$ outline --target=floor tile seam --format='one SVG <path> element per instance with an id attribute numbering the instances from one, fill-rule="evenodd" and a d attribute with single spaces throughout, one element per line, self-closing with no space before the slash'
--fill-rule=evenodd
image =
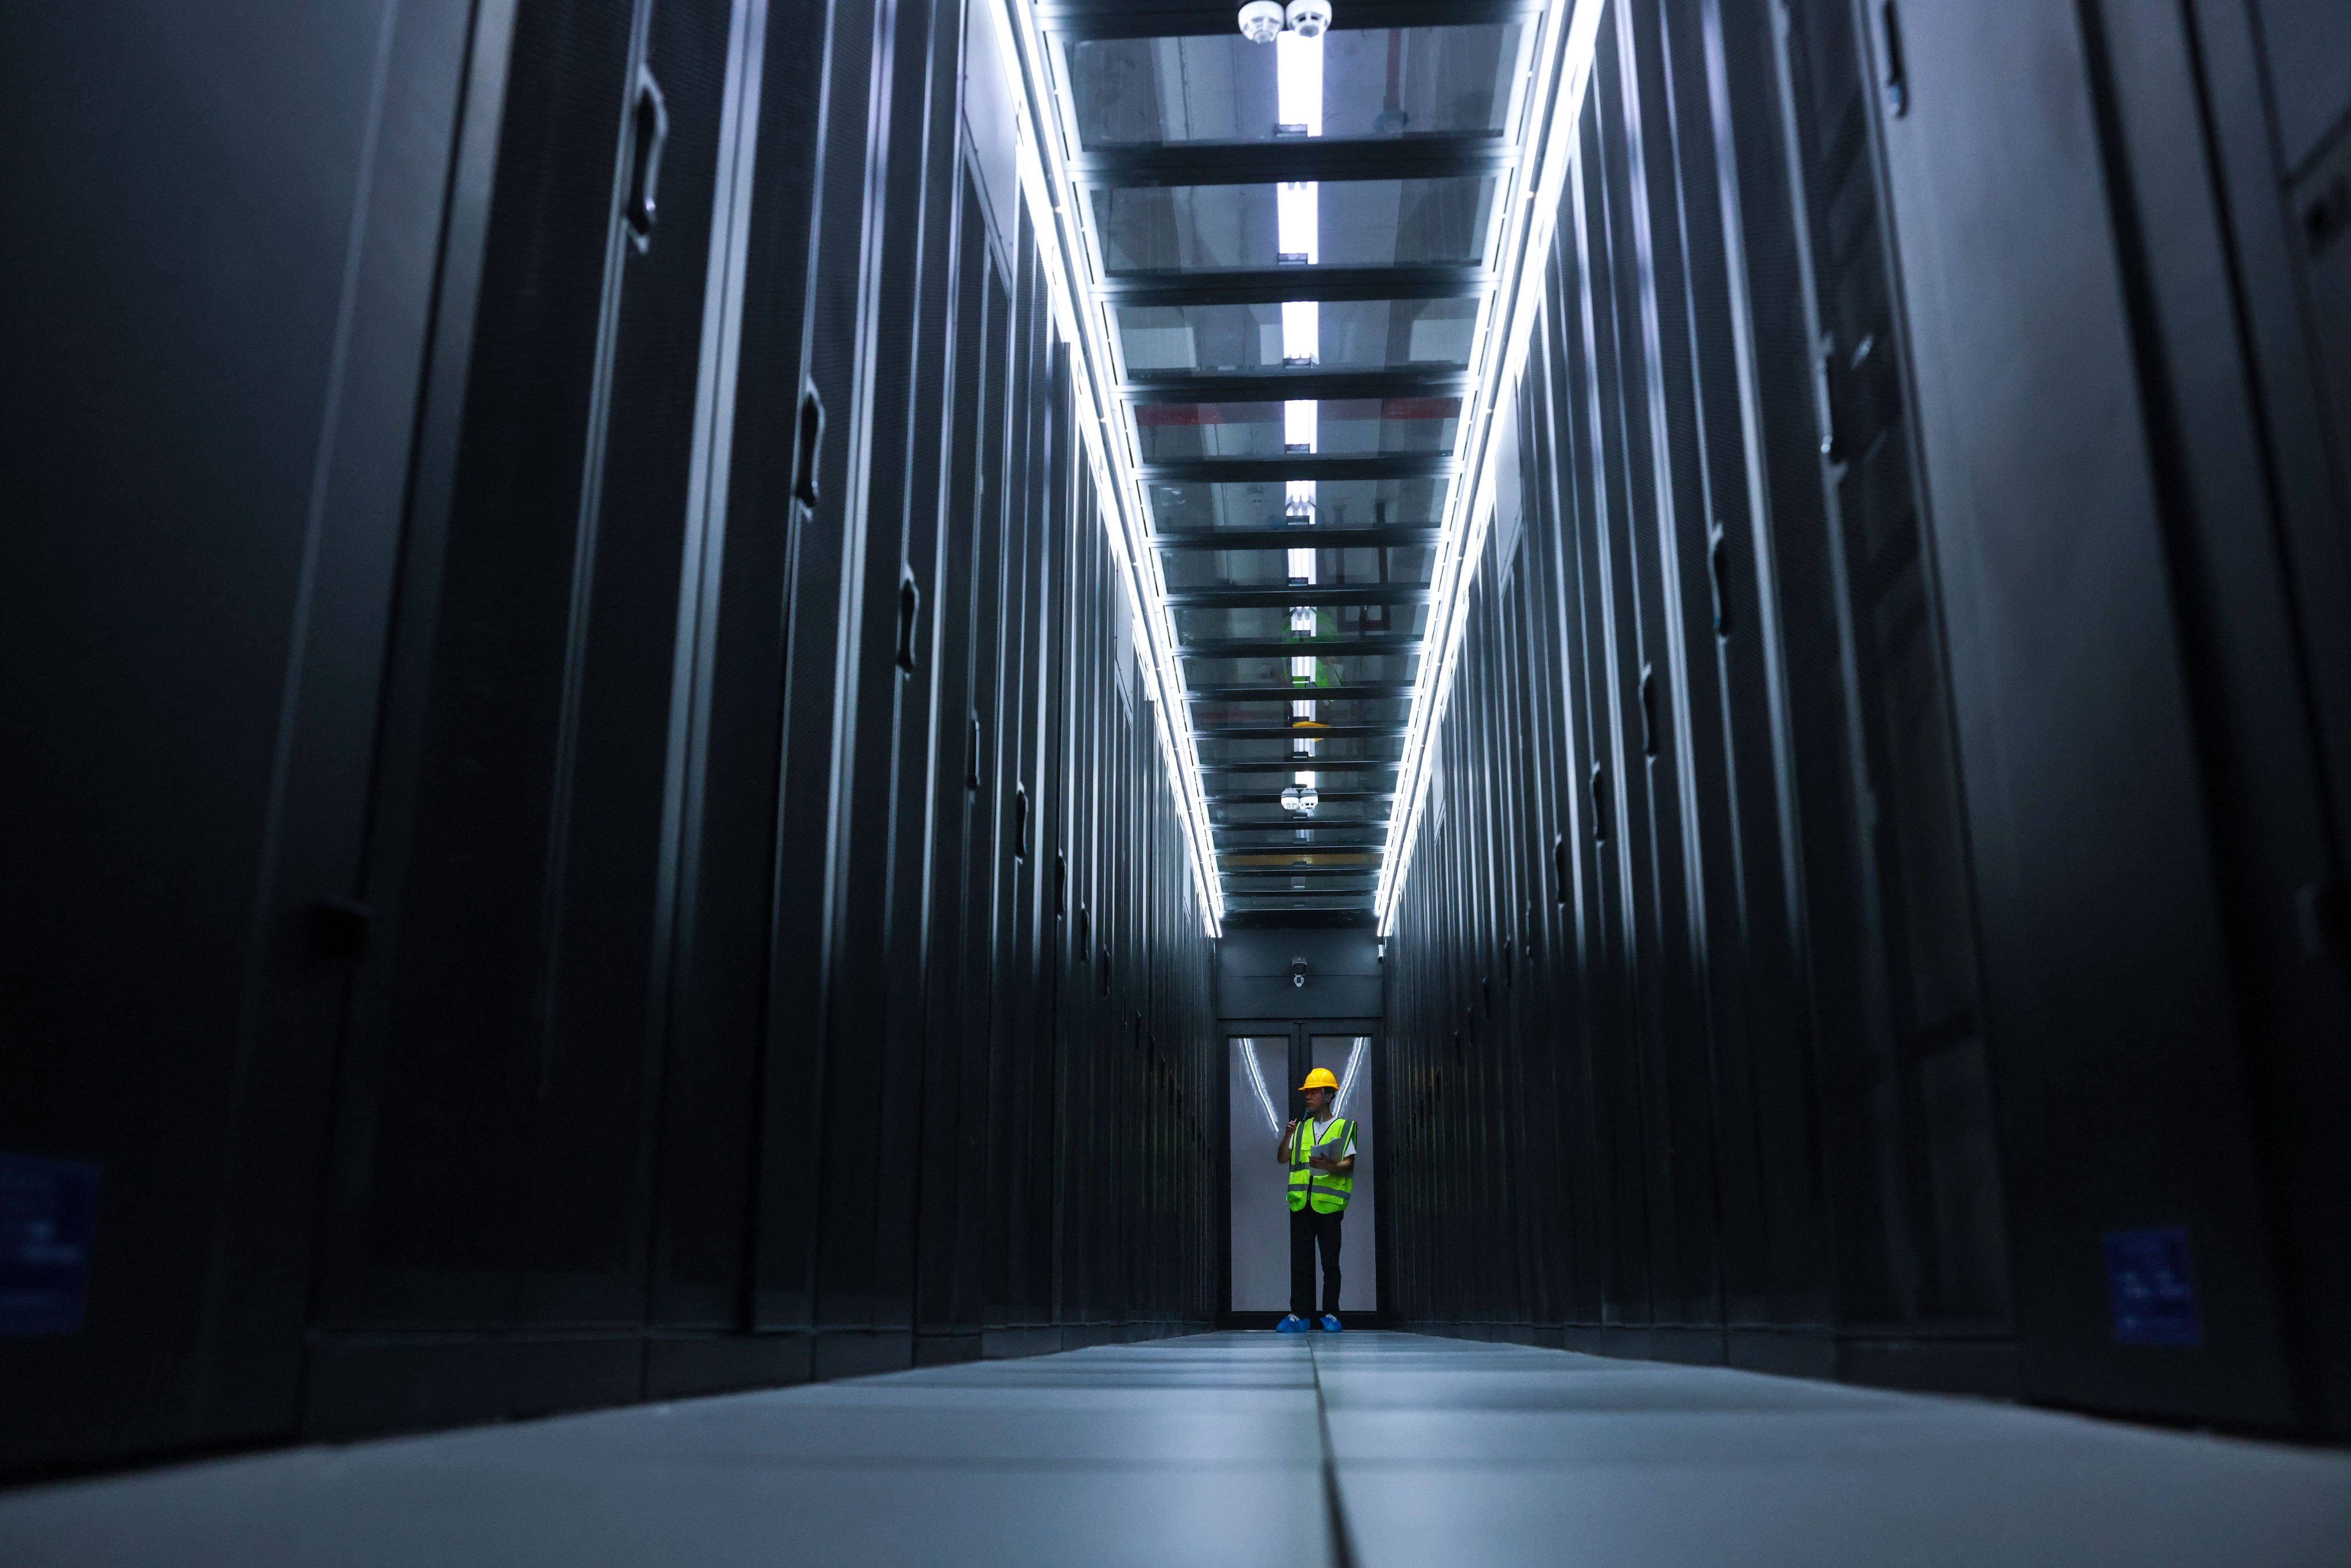
<path id="1" fill-rule="evenodd" d="M 1010 1399 L 1018 1394 L 1021 1404 L 1035 1404 L 1041 1399 L 1068 1399 L 1071 1396 L 1084 1396 L 1088 1399 L 1220 1399 L 1232 1394 L 1312 1394 L 1315 1385 L 1302 1379 L 1300 1383 L 1216 1383 L 1187 1387 L 1128 1387 L 1124 1385 L 1061 1385 L 1059 1388 L 1029 1384 L 1019 1387 L 980 1387 L 966 1383 L 925 1383 L 923 1392 L 946 1392 L 946 1388 L 990 1399 Z M 912 1404 L 912 1389 L 891 1389 L 889 1399 L 833 1399 L 800 1401 L 778 1407 L 787 1410 L 814 1410 L 833 1406 L 881 1406 L 884 1404 Z M 956 1404 L 978 1404 L 979 1399 L 963 1399 Z"/>
<path id="2" fill-rule="evenodd" d="M 1833 1462 L 1842 1466 L 1906 1469 L 1938 1461 L 1957 1463 L 1981 1457 L 1988 1450 L 1982 1448 L 1955 1452 L 1923 1448 L 1891 1450 L 1876 1448 L 1843 1452 L 1803 1451 L 1778 1453 L 1750 1448 L 1666 1451 L 1582 1450 L 1571 1453 L 1548 1453 L 1520 1449 L 1513 1453 L 1404 1454 L 1352 1452 L 1340 1457 L 1347 1469 L 1509 1469 L 1555 1472 L 1591 1468 L 1684 1469 L 1711 1472 L 1728 1469 L 1809 1471 Z M 2108 1468 L 2109 1454 L 2076 1451 L 2023 1456 L 1994 1446 L 1989 1451 L 1999 1457 L 2064 1465 L 2069 1459 L 2084 1471 Z M 2342 1483 L 2344 1479 L 2306 1471 L 2292 1479 Z"/>
<path id="3" fill-rule="evenodd" d="M 1180 1376 L 1165 1375 L 1152 1377 L 1115 1375 L 1106 1371 L 1081 1373 L 1073 1370 L 1013 1378 L 983 1378 L 952 1371 L 883 1380 L 845 1380 L 840 1383 L 812 1384 L 782 1392 L 796 1393 L 822 1388 L 853 1388 L 867 1391 L 885 1391 L 921 1386 L 1082 1386 L 1101 1385 L 1144 1387 L 1250 1385 L 1270 1380 L 1281 1381 L 1289 1375 L 1286 1367 L 1243 1368 L 1201 1369 Z"/>
<path id="4" fill-rule="evenodd" d="M 1808 1408 L 1654 1406 L 1625 1405 L 1596 1406 L 1487 1405 L 1438 1401 L 1415 1402 L 1364 1402 L 1342 1396 L 1329 1401 L 1335 1408 L 1357 1415 L 1425 1415 L 1437 1412 L 1466 1416 L 1536 1416 L 1577 1420 L 1596 1420 L 1632 1416 L 1680 1419 L 1813 1422 L 1830 1421 L 1895 1423 L 1925 1427 L 1948 1425 L 1952 1430 L 2017 1429 L 1990 1423 L 1947 1423 L 1919 1420 L 1915 1413 L 1898 1409 L 1875 1408 Z"/>
<path id="5" fill-rule="evenodd" d="M 1357 1561 L 1339 1479 L 1336 1448 L 1330 1425 L 1328 1407 L 1322 1386 L 1319 1347 L 1310 1343 L 1307 1347 L 1309 1363 L 1313 1374 L 1321 1473 L 1330 1531 L 1332 1568 L 1354 1568 Z"/>
<path id="6" fill-rule="evenodd" d="M 1445 1469 L 1508 1470 L 1551 1474 L 1593 1469 L 1671 1469 L 1712 1474 L 1725 1469 L 1815 1472 L 1831 1460 L 1845 1463 L 1855 1456 L 1811 1454 L 1781 1455 L 1709 1451 L 1699 1455 L 1685 1451 L 1646 1453 L 1596 1452 L 1549 1455 L 1521 1451 L 1510 1454 L 1408 1455 L 1347 1455 L 1342 1461 L 1348 1469 L 1418 1470 Z M 1913 1464 L 1918 1456 L 1863 1454 L 1859 1458 L 1899 1467 Z"/>
<path id="7" fill-rule="evenodd" d="M 1238 1382 L 1186 1385 L 1051 1384 L 1001 1385 L 967 1383 L 925 1383 L 886 1391 L 891 1397 L 904 1396 L 910 1389 L 970 1391 L 998 1394 L 1124 1393 L 1137 1395 L 1215 1395 L 1258 1392 L 1303 1392 L 1312 1388 L 1311 1380 L 1291 1383 Z M 829 1401 L 822 1397 L 791 1401 L 790 1405 L 812 1405 L 829 1402 L 879 1402 L 856 1396 L 873 1394 L 872 1390 L 859 1390 L 851 1395 L 830 1391 L 837 1396 Z"/>
<path id="8" fill-rule="evenodd" d="M 1262 1473 L 1268 1467 L 1304 1471 L 1317 1468 L 1311 1462 L 1288 1462 L 1277 1455 L 1202 1460 L 1172 1456 L 1116 1458 L 1081 1457 L 1030 1458 L 962 1456 L 632 1456 L 628 1467 L 670 1467 L 697 1469 L 757 1471 L 779 1470 L 940 1469 L 1027 1472 L 1046 1475 L 1065 1472 L 1162 1474 L 1167 1473 L 1241 1474 Z"/>
<path id="9" fill-rule="evenodd" d="M 1357 1402 L 1341 1386 L 1326 1396 L 1342 1412 L 1359 1416 L 1426 1415 L 1437 1411 L 1465 1416 L 1539 1416 L 1583 1423 L 1632 1416 L 1655 1420 L 1879 1424 L 1976 1440 L 1991 1434 L 2008 1441 L 2086 1449 L 2114 1447 L 2177 1451 L 2179 1444 L 2213 1444 L 2252 1454 L 2299 1453 L 2351 1460 L 2351 1453 L 2313 1449 L 2238 1435 L 2147 1427 L 2124 1417 L 2016 1406 L 1960 1396 L 1887 1393 L 1850 1402 L 1709 1406 L 1680 1405 L 1577 1406 L 1488 1405 L 1438 1399 Z"/>

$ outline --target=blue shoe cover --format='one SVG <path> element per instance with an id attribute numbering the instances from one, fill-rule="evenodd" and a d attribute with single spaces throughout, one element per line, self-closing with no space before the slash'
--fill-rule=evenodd
<path id="1" fill-rule="evenodd" d="M 1305 1321 L 1295 1314 L 1290 1314 L 1281 1319 L 1276 1325 L 1276 1333 L 1295 1333 L 1308 1332 L 1309 1325 Z"/>
<path id="2" fill-rule="evenodd" d="M 1325 1332 L 1335 1333 L 1342 1332 L 1343 1325 L 1339 1318 L 1334 1314 L 1325 1313 L 1321 1320 L 1321 1326 Z"/>

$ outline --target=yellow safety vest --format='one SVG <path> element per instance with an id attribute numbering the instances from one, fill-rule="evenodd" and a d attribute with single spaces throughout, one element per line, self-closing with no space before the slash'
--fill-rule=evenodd
<path id="1" fill-rule="evenodd" d="M 1288 1205 L 1292 1213 L 1305 1209 L 1310 1204 L 1317 1214 L 1333 1214 L 1344 1211 L 1352 1191 L 1352 1176 L 1312 1169 L 1307 1162 L 1317 1155 L 1334 1159 L 1344 1158 L 1354 1132 L 1352 1121 L 1333 1115 L 1328 1124 L 1317 1124 L 1311 1117 L 1302 1120 L 1295 1135 L 1289 1175 Z"/>

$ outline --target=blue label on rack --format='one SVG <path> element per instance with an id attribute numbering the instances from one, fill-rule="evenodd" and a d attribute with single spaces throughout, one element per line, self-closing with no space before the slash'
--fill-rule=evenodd
<path id="1" fill-rule="evenodd" d="M 69 1334 L 80 1328 L 99 1186 L 99 1166 L 83 1163 L 0 1154 L 0 1335 Z"/>
<path id="2" fill-rule="evenodd" d="M 2104 1239 L 2115 1340 L 2125 1344 L 2189 1346 L 2200 1345 L 2200 1329 L 2190 1266 L 2188 1234 L 2183 1227 L 2167 1227 L 2109 1232 Z"/>

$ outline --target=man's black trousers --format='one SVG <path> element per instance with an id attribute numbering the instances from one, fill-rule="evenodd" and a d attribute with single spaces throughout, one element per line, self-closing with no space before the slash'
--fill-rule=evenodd
<path id="1" fill-rule="evenodd" d="M 1290 1213 L 1290 1312 L 1302 1318 L 1314 1319 L 1315 1248 L 1320 1245 L 1322 1271 L 1322 1313 L 1335 1315 L 1339 1311 L 1341 1283 L 1340 1255 L 1343 1211 L 1322 1215 L 1310 1207 Z"/>

